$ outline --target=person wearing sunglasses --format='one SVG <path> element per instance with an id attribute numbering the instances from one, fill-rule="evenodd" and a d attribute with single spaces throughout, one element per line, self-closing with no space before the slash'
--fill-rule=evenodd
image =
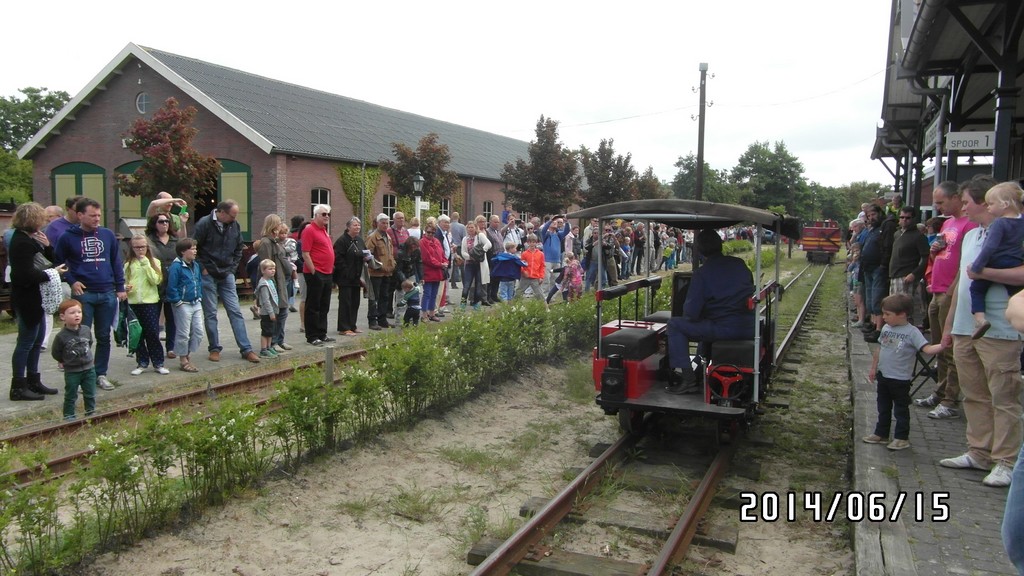
<path id="1" fill-rule="evenodd" d="M 332 337 L 327 336 L 327 320 L 330 309 L 335 259 L 335 254 L 329 231 L 331 208 L 324 204 L 314 206 L 312 223 L 303 229 L 300 240 L 302 250 L 303 270 L 307 291 L 305 297 L 304 326 L 307 343 L 314 346 L 321 346 L 336 340 Z"/>
<path id="2" fill-rule="evenodd" d="M 235 274 L 242 256 L 243 242 L 240 226 L 237 221 L 240 206 L 233 200 L 225 200 L 218 203 L 214 211 L 200 219 L 195 225 L 194 234 L 198 249 L 197 259 L 202 267 L 202 304 L 210 361 L 218 362 L 223 348 L 220 343 L 217 312 L 219 300 L 224 303 L 236 343 L 243 359 L 253 363 L 261 362 L 258 356 L 253 350 L 249 340 L 244 317 L 241 310 L 237 292 Z"/>
<path id="3" fill-rule="evenodd" d="M 151 203 L 147 209 L 146 218 L 160 215 L 166 217 L 169 221 L 169 232 L 176 237 L 185 237 L 185 227 L 189 217 L 186 200 L 174 197 L 169 192 L 161 191 Z"/>
<path id="4" fill-rule="evenodd" d="M 161 310 L 164 322 L 165 334 L 166 358 L 175 358 L 175 341 L 176 327 L 174 318 L 173 307 L 166 299 L 166 293 L 168 274 L 170 266 L 177 256 L 175 248 L 176 240 L 170 233 L 171 219 L 165 214 L 149 217 L 145 232 L 146 238 L 149 243 L 149 251 L 160 263 L 162 281 L 158 287 Z"/>

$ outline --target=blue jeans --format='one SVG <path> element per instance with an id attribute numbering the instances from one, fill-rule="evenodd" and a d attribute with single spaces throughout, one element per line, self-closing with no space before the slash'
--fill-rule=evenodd
<path id="1" fill-rule="evenodd" d="M 36 324 L 28 325 L 23 314 L 19 314 L 16 319 L 18 331 L 16 345 L 12 357 L 13 377 L 25 378 L 27 373 L 39 373 L 39 361 L 41 349 L 45 334 L 45 324 L 49 319 L 44 314 Z"/>
<path id="2" fill-rule="evenodd" d="M 476 262 L 469 262 L 465 264 L 463 272 L 463 281 L 462 302 L 474 305 L 481 301 L 483 294 L 481 284 L 481 275 L 480 264 Z"/>
<path id="3" fill-rule="evenodd" d="M 499 284 L 499 299 L 504 302 L 510 302 L 514 297 L 516 289 L 516 280 L 502 280 Z"/>
<path id="4" fill-rule="evenodd" d="M 236 342 L 242 356 L 253 350 L 247 335 L 244 317 L 241 312 L 234 275 L 229 273 L 225 278 L 217 279 L 205 273 L 202 277 L 203 284 L 202 305 L 209 352 L 223 350 L 219 340 L 217 312 L 218 301 L 222 301 L 227 312 L 229 320 Z"/>
<path id="5" fill-rule="evenodd" d="M 668 350 L 670 367 L 679 369 L 684 379 L 692 382 L 695 378 L 692 362 L 689 352 L 689 345 L 690 341 L 703 342 L 710 342 L 724 340 L 748 340 L 753 339 L 754 326 L 754 318 L 752 314 L 748 317 L 740 317 L 732 318 L 731 322 L 720 320 L 703 320 L 693 321 L 678 317 L 672 317 L 668 324 Z"/>
<path id="6" fill-rule="evenodd" d="M 173 307 L 173 313 L 175 317 L 176 332 L 175 339 L 175 353 L 181 360 L 199 349 L 204 329 L 203 312 L 201 303 L 186 303 Z"/>
<path id="7" fill-rule="evenodd" d="M 87 292 L 73 297 L 82 304 L 83 314 L 82 324 L 91 327 L 96 340 L 95 367 L 97 376 L 105 376 L 108 370 L 111 348 L 111 331 L 118 309 L 118 302 L 116 294 L 112 291 L 100 293 Z"/>
<path id="8" fill-rule="evenodd" d="M 274 329 L 272 339 L 272 344 L 277 345 L 284 343 L 285 324 L 290 311 L 286 305 L 285 307 L 279 308 L 274 325 Z"/>
<path id="9" fill-rule="evenodd" d="M 585 275 L 585 282 L 584 291 L 589 291 L 592 285 L 596 285 L 597 289 L 603 288 L 608 282 L 606 269 L 602 268 L 601 273 L 601 283 L 596 282 L 598 274 L 598 262 L 595 260 L 590 263 Z"/>
<path id="10" fill-rule="evenodd" d="M 1009 558 L 1016 568 L 1021 576 L 1024 576 L 1024 446 L 1022 446 L 1013 469 L 1011 483 L 1006 501 L 1001 533 L 1003 543 Z"/>
<path id="11" fill-rule="evenodd" d="M 876 315 L 881 315 L 881 300 L 886 296 L 885 292 L 887 285 L 887 272 L 885 268 L 879 267 L 869 270 L 865 270 L 865 304 L 869 314 Z"/>

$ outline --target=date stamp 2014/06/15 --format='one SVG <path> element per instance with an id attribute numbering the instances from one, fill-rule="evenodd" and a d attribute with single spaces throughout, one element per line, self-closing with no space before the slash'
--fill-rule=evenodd
<path id="1" fill-rule="evenodd" d="M 740 522 L 769 522 L 782 521 L 793 522 L 806 517 L 815 522 L 833 522 L 838 520 L 880 522 L 896 522 L 905 517 L 916 522 L 944 522 L 949 520 L 949 492 L 899 492 L 892 494 L 885 492 L 836 492 L 830 495 L 819 492 L 759 492 L 740 492 Z"/>

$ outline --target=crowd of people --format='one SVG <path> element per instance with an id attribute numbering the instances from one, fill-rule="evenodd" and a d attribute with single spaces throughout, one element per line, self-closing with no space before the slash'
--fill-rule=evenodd
<path id="1" fill-rule="evenodd" d="M 194 357 L 205 339 L 208 361 L 219 362 L 223 351 L 218 324 L 218 309 L 223 305 L 240 357 L 254 364 L 292 350 L 285 323 L 298 312 L 300 332 L 308 345 L 318 346 L 361 333 L 357 320 L 363 300 L 370 331 L 441 320 L 455 310 L 480 309 L 517 298 L 533 297 L 549 305 L 557 295 L 569 302 L 594 287 L 609 286 L 648 270 L 672 269 L 689 259 L 690 232 L 655 224 L 591 221 L 582 232 L 562 214 L 522 219 L 510 210 L 462 223 L 457 212 L 407 221 L 404 213 L 378 214 L 364 232 L 360 218 L 350 217 L 341 229 L 331 227 L 331 206 L 315 205 L 311 219 L 295 215 L 287 226 L 276 213 L 266 217 L 258 239 L 253 242 L 251 259 L 239 266 L 246 249 L 237 219 L 240 207 L 231 199 L 218 203 L 210 214 L 191 222 L 186 201 L 161 191 L 148 207 L 145 231 L 123 242 L 102 225 L 100 203 L 85 197 L 70 197 L 63 206 L 20 205 L 4 240 L 8 250 L 13 304 L 18 324 L 10 400 L 40 400 L 59 391 L 41 383 L 39 357 L 48 347 L 65 374 L 65 417 L 74 418 L 77 390 L 83 395 L 87 414 L 95 409 L 96 389 L 111 390 L 116 386 L 108 373 L 114 327 L 125 317 L 137 319 L 141 331 L 131 375 L 137 376 L 151 370 L 164 376 L 175 358 L 181 371 L 198 372 Z M 260 322 L 260 347 L 250 342 L 238 290 L 240 270 L 245 270 L 255 298 L 250 310 Z M 329 325 L 334 288 L 338 287 L 334 332 Z M 55 312 L 64 326 L 59 338 L 52 335 Z"/>
<path id="2" fill-rule="evenodd" d="M 1012 562 L 1024 575 L 1024 427 L 1022 423 L 1022 334 L 1024 323 L 1024 216 L 1024 191 L 1017 182 L 998 183 L 988 176 L 978 176 L 961 183 L 942 181 L 933 192 L 933 203 L 939 215 L 919 225 L 917 208 L 902 206 L 898 196 L 887 206 L 865 204 L 863 214 L 850 223 L 849 270 L 858 321 L 866 341 L 878 343 L 871 375 L 877 381 L 878 422 L 872 434 L 863 438 L 866 443 L 885 444 L 894 451 L 909 448 L 910 404 L 929 410 L 928 417 L 940 421 L 966 417 L 966 452 L 939 460 L 944 468 L 986 470 L 982 484 L 993 487 L 1010 487 L 1002 526 L 1004 543 Z M 937 355 L 937 385 L 926 397 L 910 400 L 910 383 L 917 352 Z M 894 419 L 893 439 L 889 433 Z"/>

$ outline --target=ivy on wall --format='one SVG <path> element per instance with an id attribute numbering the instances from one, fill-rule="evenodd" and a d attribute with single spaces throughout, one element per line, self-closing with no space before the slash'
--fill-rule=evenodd
<path id="1" fill-rule="evenodd" d="M 366 166 L 365 169 L 360 165 L 348 163 L 340 163 L 337 167 L 338 176 L 345 196 L 352 205 L 354 214 L 358 216 L 365 226 L 368 221 L 368 215 L 373 209 L 381 176 L 381 168 L 374 166 Z M 363 213 L 359 215 L 360 198 L 364 180 L 364 174 L 366 195 L 364 202 Z"/>

